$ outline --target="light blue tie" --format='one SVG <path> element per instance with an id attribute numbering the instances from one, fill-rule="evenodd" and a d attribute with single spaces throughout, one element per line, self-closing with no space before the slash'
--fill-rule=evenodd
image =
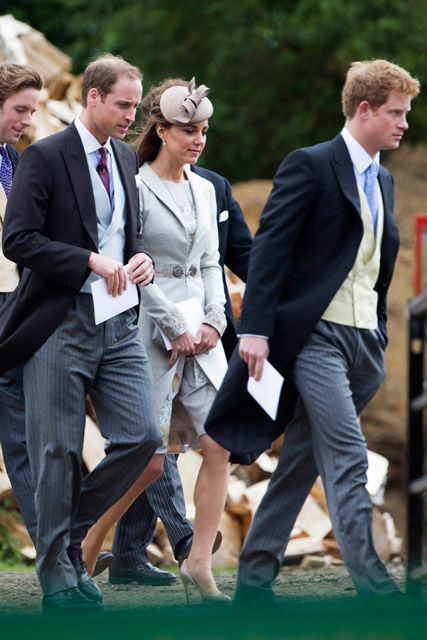
<path id="1" fill-rule="evenodd" d="M 364 190 L 371 212 L 373 222 L 374 230 L 376 230 L 378 211 L 377 188 L 377 180 L 378 168 L 376 163 L 372 162 L 367 168 L 364 172 Z"/>

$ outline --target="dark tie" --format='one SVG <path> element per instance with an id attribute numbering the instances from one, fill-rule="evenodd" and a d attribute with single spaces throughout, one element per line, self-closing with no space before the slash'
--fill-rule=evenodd
<path id="1" fill-rule="evenodd" d="M 99 148 L 100 156 L 101 156 L 96 169 L 107 192 L 109 199 L 110 197 L 110 179 L 108 167 L 107 154 L 107 149 L 103 146 Z"/>
<path id="2" fill-rule="evenodd" d="M 12 184 L 13 169 L 11 161 L 8 154 L 5 146 L 1 145 L 0 146 L 1 163 L 0 170 L 0 181 L 7 197 L 9 196 Z"/>
<path id="3" fill-rule="evenodd" d="M 376 163 L 372 162 L 367 168 L 364 172 L 364 190 L 371 212 L 374 228 L 376 228 L 378 207 L 377 198 L 377 177 L 378 169 Z"/>

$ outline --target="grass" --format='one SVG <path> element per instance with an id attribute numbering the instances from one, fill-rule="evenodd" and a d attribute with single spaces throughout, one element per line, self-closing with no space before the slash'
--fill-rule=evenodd
<path id="1" fill-rule="evenodd" d="M 35 572 L 35 564 L 27 565 L 22 562 L 10 563 L 0 561 L 0 572 Z"/>

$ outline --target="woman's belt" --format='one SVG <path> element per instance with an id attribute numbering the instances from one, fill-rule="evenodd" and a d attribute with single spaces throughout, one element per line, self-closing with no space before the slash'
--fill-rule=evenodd
<path id="1" fill-rule="evenodd" d="M 156 263 L 154 272 L 156 276 L 171 278 L 180 278 L 195 277 L 200 274 L 200 268 L 197 264 L 192 264 L 187 267 L 182 266 L 177 264 L 165 264 L 157 265 Z"/>

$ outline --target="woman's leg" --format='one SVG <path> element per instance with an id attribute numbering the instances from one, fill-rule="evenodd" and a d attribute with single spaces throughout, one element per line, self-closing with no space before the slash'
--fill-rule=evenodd
<path id="1" fill-rule="evenodd" d="M 212 549 L 225 504 L 227 492 L 229 469 L 229 452 L 222 447 L 204 431 L 204 424 L 207 416 L 216 394 L 216 390 L 200 369 L 198 363 L 192 359 L 187 359 L 183 372 L 179 394 L 179 398 L 189 415 L 198 436 L 203 453 L 203 459 L 196 483 L 194 493 L 195 514 L 193 539 L 191 549 L 184 570 L 188 570 L 202 592 L 206 594 L 219 594 L 212 572 L 211 565 Z"/>
<path id="2" fill-rule="evenodd" d="M 134 501 L 145 489 L 149 485 L 162 474 L 164 454 L 155 454 L 143 472 L 135 482 L 117 502 L 110 507 L 88 531 L 82 543 L 82 555 L 83 559 L 86 564 L 89 575 L 93 572 L 99 551 L 108 532 Z"/>
<path id="3" fill-rule="evenodd" d="M 224 449 L 208 435 L 206 434 L 199 437 L 203 451 L 203 460 L 196 483 L 194 494 L 195 513 L 193 541 L 187 563 L 190 573 L 203 591 L 209 594 L 218 594 L 219 592 L 214 580 L 211 567 L 211 558 L 212 548 L 225 504 L 227 492 L 229 469 L 229 451 Z"/>

